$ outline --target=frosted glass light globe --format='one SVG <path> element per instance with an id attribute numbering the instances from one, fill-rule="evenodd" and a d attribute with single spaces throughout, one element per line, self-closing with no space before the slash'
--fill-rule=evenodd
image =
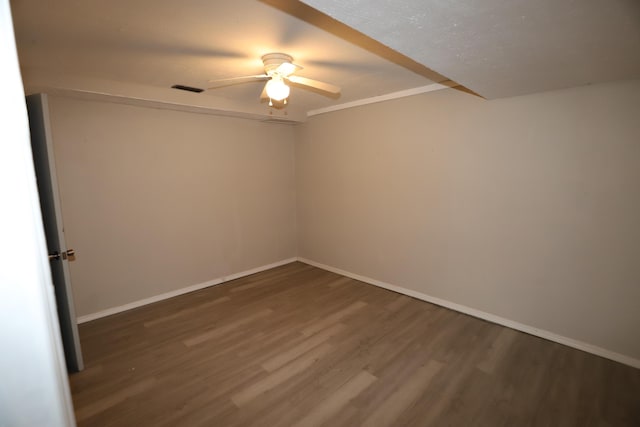
<path id="1" fill-rule="evenodd" d="M 277 101 L 281 101 L 287 98 L 290 93 L 290 89 L 284 82 L 281 78 L 274 77 L 266 83 L 266 92 L 269 97 L 273 100 Z"/>

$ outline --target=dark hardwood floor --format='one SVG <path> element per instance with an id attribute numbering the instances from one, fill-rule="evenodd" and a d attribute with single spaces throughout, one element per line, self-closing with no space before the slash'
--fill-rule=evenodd
<path id="1" fill-rule="evenodd" d="M 69 377 L 79 426 L 538 426 L 640 426 L 640 370 L 299 263 L 292 264 L 81 325 L 80 332 L 87 370 Z"/>

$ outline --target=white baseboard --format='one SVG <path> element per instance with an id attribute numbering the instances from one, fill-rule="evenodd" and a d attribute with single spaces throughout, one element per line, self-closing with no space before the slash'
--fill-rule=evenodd
<path id="1" fill-rule="evenodd" d="M 273 263 L 215 279 L 202 283 L 179 289 L 133 302 L 123 305 L 111 308 L 94 313 L 77 317 L 77 323 L 79 324 L 115 314 L 139 307 L 170 298 L 220 284 L 243 277 L 287 264 L 298 260 L 294 257 Z"/>
<path id="2" fill-rule="evenodd" d="M 381 281 L 356 274 L 337 268 L 316 262 L 302 257 L 297 257 L 298 261 L 363 282 L 399 293 L 444 307 L 478 318 L 535 336 L 580 350 L 640 369 L 640 360 L 626 355 L 621 354 L 590 344 L 559 335 L 552 332 L 540 329 L 485 312 L 405 288 L 389 284 Z"/>

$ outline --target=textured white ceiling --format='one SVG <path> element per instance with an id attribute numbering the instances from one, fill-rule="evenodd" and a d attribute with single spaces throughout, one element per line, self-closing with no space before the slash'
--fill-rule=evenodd
<path id="1" fill-rule="evenodd" d="M 140 99 L 147 99 L 259 115 L 273 114 L 283 118 L 304 118 L 307 111 L 388 93 L 427 85 L 445 78 L 297 1 L 213 0 L 133 0 L 129 1 L 67 0 L 48 1 L 14 0 L 12 5 L 18 49 L 26 88 L 30 91 L 65 89 Z M 274 110 L 258 100 L 264 83 L 250 83 L 194 94 L 168 89 L 173 83 L 207 88 L 208 80 L 263 73 L 260 56 L 270 52 L 284 52 L 293 56 L 296 63 L 305 68 L 298 75 L 335 84 L 342 88 L 342 97 L 334 99 L 293 87 L 289 105 L 285 110 Z"/>
<path id="2" fill-rule="evenodd" d="M 306 3 L 444 75 L 487 98 L 505 97 L 607 81 L 640 78 L 640 0 L 406 0 L 400 1 L 378 0 L 302 0 Z"/>

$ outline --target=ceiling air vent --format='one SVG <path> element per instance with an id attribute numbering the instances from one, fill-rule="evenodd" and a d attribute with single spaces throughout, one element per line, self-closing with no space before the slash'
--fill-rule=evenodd
<path id="1" fill-rule="evenodd" d="M 192 92 L 199 93 L 204 91 L 204 89 L 181 85 L 175 84 L 177 85 L 173 85 L 171 88 L 187 91 Z"/>

